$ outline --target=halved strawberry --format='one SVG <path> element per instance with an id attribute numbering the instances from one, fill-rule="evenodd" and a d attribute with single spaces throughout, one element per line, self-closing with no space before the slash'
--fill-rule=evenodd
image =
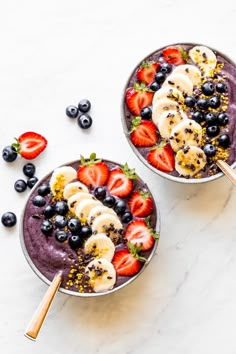
<path id="1" fill-rule="evenodd" d="M 78 179 L 83 183 L 88 186 L 101 186 L 106 184 L 109 174 L 109 169 L 108 167 L 102 160 L 96 159 L 96 153 L 91 153 L 90 158 L 86 160 L 82 155 L 81 158 L 81 163 L 79 168 L 77 172 Z"/>
<path id="2" fill-rule="evenodd" d="M 136 219 L 134 220 L 128 224 L 124 237 L 132 244 L 138 246 L 136 247 L 140 247 L 143 251 L 151 249 L 153 247 L 155 240 L 159 238 L 159 234 L 156 234 L 152 228 L 150 227 L 149 222 L 146 221 L 142 219 Z"/>
<path id="3" fill-rule="evenodd" d="M 154 81 L 155 75 L 159 68 L 160 68 L 160 64 L 152 61 L 147 62 L 143 61 L 141 65 L 137 72 L 137 79 L 141 82 L 143 82 L 148 85 L 149 84 Z"/>
<path id="4" fill-rule="evenodd" d="M 162 144 L 158 146 L 150 150 L 150 151 L 147 156 L 147 159 L 150 164 L 159 170 L 165 172 L 170 172 L 174 170 L 175 162 L 174 158 L 174 154 L 170 144 Z"/>
<path id="5" fill-rule="evenodd" d="M 129 207 L 132 214 L 137 217 L 145 217 L 151 214 L 153 210 L 154 205 L 153 200 L 149 193 L 145 191 L 140 190 L 133 193 L 130 198 L 128 202 Z"/>
<path id="6" fill-rule="evenodd" d="M 176 65 L 186 64 L 187 53 L 180 47 L 168 47 L 163 50 L 162 54 L 166 62 L 169 63 Z"/>
<path id="7" fill-rule="evenodd" d="M 140 257 L 138 253 L 140 252 L 141 248 L 131 244 L 132 243 L 128 243 L 128 249 L 124 249 L 118 250 L 115 254 L 113 258 L 112 263 L 118 275 L 123 276 L 129 276 L 139 273 L 137 272 L 141 269 L 142 263 L 140 262 L 145 262 L 147 258 L 141 257 Z"/>
<path id="8" fill-rule="evenodd" d="M 126 94 L 126 102 L 127 106 L 131 113 L 137 116 L 141 115 L 140 114 L 141 109 L 144 107 L 151 106 L 154 93 L 154 92 L 149 89 L 144 83 L 138 84 L 140 83 L 135 83 L 133 87 L 127 89 Z"/>
<path id="9" fill-rule="evenodd" d="M 158 139 L 157 128 L 155 124 L 151 121 L 145 120 L 141 120 L 141 118 L 139 117 L 134 117 L 132 121 L 132 130 L 131 128 L 130 136 L 131 140 L 135 146 L 142 147 L 149 147 L 155 145 Z"/>
<path id="10" fill-rule="evenodd" d="M 135 170 L 129 168 L 127 163 L 122 167 L 124 168 L 116 168 L 110 171 L 109 180 L 108 178 L 107 185 L 108 191 L 113 195 L 119 197 L 125 197 L 129 195 L 133 188 L 133 184 L 132 180 L 133 180 L 137 179 L 137 175 L 135 174 Z"/>
<path id="11" fill-rule="evenodd" d="M 16 139 L 16 143 L 11 144 L 16 150 L 23 158 L 28 159 L 30 160 L 35 158 L 45 149 L 47 145 L 47 141 L 46 138 L 39 134 L 35 132 L 26 132 L 22 134 Z"/>

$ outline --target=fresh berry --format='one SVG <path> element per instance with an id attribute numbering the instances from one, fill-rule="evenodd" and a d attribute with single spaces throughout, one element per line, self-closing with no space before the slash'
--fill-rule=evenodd
<path id="1" fill-rule="evenodd" d="M 64 228 L 67 224 L 68 221 L 66 217 L 62 215 L 56 215 L 55 218 L 55 225 L 60 228 Z"/>
<path id="2" fill-rule="evenodd" d="M 218 121 L 218 123 L 220 126 L 224 126 L 228 124 L 229 120 L 229 118 L 227 114 L 223 112 L 219 113 L 217 117 Z"/>
<path id="3" fill-rule="evenodd" d="M 77 172 L 78 178 L 81 182 L 88 186 L 101 186 L 105 185 L 109 176 L 109 169 L 108 167 L 102 160 L 96 159 L 96 154 L 92 153 L 87 161 L 82 155 L 81 158 L 80 166 Z"/>
<path id="4" fill-rule="evenodd" d="M 6 146 L 2 151 L 2 155 L 3 159 L 7 162 L 11 162 L 15 161 L 17 157 L 17 153 L 16 149 L 12 146 Z"/>
<path id="5" fill-rule="evenodd" d="M 94 191 L 94 196 L 99 200 L 103 200 L 105 198 L 106 194 L 106 188 L 103 186 L 98 186 L 100 187 L 96 187 Z"/>
<path id="6" fill-rule="evenodd" d="M 43 215 L 47 218 L 50 218 L 54 216 L 56 212 L 55 211 L 54 207 L 52 205 L 48 205 L 48 207 L 47 205 L 43 211 Z"/>
<path id="7" fill-rule="evenodd" d="M 218 120 L 216 115 L 212 112 L 208 112 L 207 114 L 206 112 L 205 118 L 206 124 L 209 126 L 213 125 L 217 125 L 218 124 Z"/>
<path id="8" fill-rule="evenodd" d="M 81 228 L 80 233 L 80 237 L 85 238 L 90 237 L 92 235 L 92 231 L 91 227 L 87 225 L 83 225 Z"/>
<path id="9" fill-rule="evenodd" d="M 218 135 L 220 131 L 220 130 L 219 126 L 214 125 L 212 126 L 207 127 L 206 132 L 209 137 L 214 137 Z"/>
<path id="10" fill-rule="evenodd" d="M 91 104 L 89 100 L 85 99 L 84 99 L 80 101 L 78 105 L 79 112 L 80 111 L 84 113 L 87 113 L 90 109 L 91 108 Z"/>
<path id="11" fill-rule="evenodd" d="M 204 152 L 207 157 L 211 157 L 215 156 L 216 152 L 216 147 L 213 145 L 209 143 L 210 144 L 206 144 L 203 149 Z"/>
<path id="12" fill-rule="evenodd" d="M 166 62 L 171 64 L 178 65 L 185 64 L 186 62 L 186 55 L 185 51 L 181 48 L 177 47 L 168 47 L 163 50 L 162 54 Z"/>
<path id="13" fill-rule="evenodd" d="M 27 180 L 27 185 L 31 190 L 38 181 L 38 178 L 35 176 L 31 177 Z"/>
<path id="14" fill-rule="evenodd" d="M 79 126 L 83 129 L 87 129 L 91 127 L 92 123 L 92 119 L 90 115 L 86 113 L 84 113 L 79 116 L 77 121 Z"/>
<path id="15" fill-rule="evenodd" d="M 211 81 L 207 81 L 203 83 L 201 87 L 202 91 L 202 93 L 206 96 L 212 96 L 215 90 L 215 86 L 213 82 Z"/>
<path id="16" fill-rule="evenodd" d="M 77 218 L 72 218 L 68 220 L 68 227 L 73 234 L 78 234 L 80 232 L 81 228 L 81 223 L 79 219 Z"/>
<path id="17" fill-rule="evenodd" d="M 124 200 L 120 199 L 118 199 L 115 204 L 114 207 L 114 211 L 119 215 L 123 215 L 126 210 L 126 204 Z"/>
<path id="18" fill-rule="evenodd" d="M 216 91 L 219 93 L 223 93 L 227 92 L 227 86 L 226 84 L 222 82 L 218 82 L 216 85 Z"/>
<path id="19" fill-rule="evenodd" d="M 76 249 L 80 248 L 82 246 L 82 242 L 79 235 L 71 235 L 68 240 L 70 247 L 75 250 Z"/>
<path id="20" fill-rule="evenodd" d="M 51 221 L 47 220 L 43 220 L 41 224 L 41 230 L 44 235 L 49 236 L 50 236 L 53 230 L 53 225 Z"/>
<path id="21" fill-rule="evenodd" d="M 166 76 L 163 72 L 158 72 L 155 76 L 155 80 L 158 84 L 162 84 L 165 80 Z"/>
<path id="22" fill-rule="evenodd" d="M 71 105 L 67 107 L 66 110 L 66 115 L 70 118 L 76 118 L 78 115 L 78 108 L 75 106 Z"/>
<path id="23" fill-rule="evenodd" d="M 122 168 L 116 168 L 111 171 L 110 174 L 107 184 L 108 191 L 113 195 L 117 196 L 118 197 L 125 197 L 129 195 L 132 190 L 133 186 L 133 180 L 137 179 L 137 175 L 135 173 L 134 169 L 130 169 L 126 163 Z"/>
<path id="24" fill-rule="evenodd" d="M 113 207 L 116 201 L 115 197 L 110 195 L 106 196 L 103 200 L 103 204 L 106 206 L 111 208 L 112 207 Z"/>
<path id="25" fill-rule="evenodd" d="M 16 215 L 12 212 L 6 212 L 2 215 L 1 220 L 2 224 L 6 227 L 12 227 L 16 224 L 17 220 Z"/>
<path id="26" fill-rule="evenodd" d="M 23 168 L 23 172 L 25 175 L 25 176 L 29 177 L 33 177 L 36 171 L 35 165 L 31 163 L 28 163 L 24 165 Z"/>
<path id="27" fill-rule="evenodd" d="M 220 136 L 218 140 L 219 145 L 224 148 L 228 148 L 230 144 L 230 140 L 229 135 L 225 134 L 224 134 L 220 135 Z"/>
<path id="28" fill-rule="evenodd" d="M 140 113 L 141 118 L 145 120 L 150 120 L 152 117 L 152 107 L 148 106 L 150 107 L 146 107 L 142 108 L 141 112 Z"/>
<path id="29" fill-rule="evenodd" d="M 69 209 L 68 208 L 67 202 L 62 200 L 63 201 L 57 201 L 54 206 L 54 208 L 57 214 L 62 215 L 66 215 Z"/>
<path id="30" fill-rule="evenodd" d="M 161 145 L 151 150 L 150 151 L 147 156 L 147 159 L 150 164 L 159 170 L 165 172 L 170 172 L 174 170 L 175 163 L 173 150 L 169 144 L 164 144 L 166 145 Z"/>
<path id="31" fill-rule="evenodd" d="M 132 87 L 127 89 L 126 94 L 126 103 L 128 108 L 133 115 L 138 116 L 140 115 L 140 112 L 143 107 L 151 106 L 154 93 L 143 83 L 139 84 L 135 82 L 134 87 Z"/>
<path id="32" fill-rule="evenodd" d="M 41 207 L 45 206 L 46 202 L 46 200 L 43 196 L 37 195 L 33 198 L 32 202 L 34 206 Z"/>
<path id="33" fill-rule="evenodd" d="M 143 120 L 142 121 L 140 117 L 134 117 L 132 121 L 132 123 L 130 135 L 131 140 L 134 145 L 138 147 L 150 147 L 156 144 L 156 143 L 158 139 L 157 128 L 155 124 L 151 121 L 147 120 Z"/>
<path id="34" fill-rule="evenodd" d="M 123 223 L 129 223 L 133 218 L 133 216 L 131 212 L 127 211 L 124 211 L 126 212 L 122 215 L 121 220 Z"/>
<path id="35" fill-rule="evenodd" d="M 143 62 L 137 72 L 137 79 L 141 82 L 143 82 L 148 85 L 149 84 L 153 81 L 156 73 L 159 69 L 160 68 L 160 64 L 159 63 L 151 62 Z"/>
<path id="36" fill-rule="evenodd" d="M 207 110 L 209 105 L 208 102 L 208 100 L 203 98 L 201 98 L 197 101 L 196 105 L 197 103 L 197 107 L 201 110 Z"/>
<path id="37" fill-rule="evenodd" d="M 128 249 L 121 249 L 116 252 L 113 258 L 112 263 L 115 269 L 117 274 L 121 276 L 130 276 L 138 273 L 141 268 L 141 262 L 130 253 Z"/>
<path id="38" fill-rule="evenodd" d="M 151 249 L 153 247 L 155 240 L 156 236 L 157 238 L 158 236 L 151 227 L 147 224 L 145 220 L 141 219 L 135 219 L 127 226 L 124 237 L 131 243 L 136 246 L 140 246 L 143 251 Z"/>
<path id="39" fill-rule="evenodd" d="M 45 196 L 49 194 L 50 192 L 50 186 L 47 184 L 45 183 L 41 185 L 40 186 L 38 189 L 38 194 L 42 196 Z"/>
<path id="40" fill-rule="evenodd" d="M 194 111 L 192 115 L 192 119 L 196 121 L 198 123 L 200 123 L 204 121 L 204 114 L 202 112 L 198 111 Z"/>
<path id="41" fill-rule="evenodd" d="M 160 83 L 159 85 L 155 80 L 154 82 L 152 82 L 149 86 L 150 89 L 155 92 L 159 90 L 161 87 Z"/>
<path id="42" fill-rule="evenodd" d="M 62 230 L 57 230 L 55 234 L 55 236 L 56 240 L 60 242 L 64 242 L 66 241 L 68 237 L 68 233 L 66 231 Z"/>
<path id="43" fill-rule="evenodd" d="M 20 193 L 24 192 L 27 188 L 27 184 L 24 180 L 20 179 L 16 181 L 14 185 L 14 189 L 18 192 Z"/>
<path id="44" fill-rule="evenodd" d="M 16 142 L 17 143 L 12 144 L 12 145 L 16 150 L 23 158 L 28 159 L 30 160 L 35 158 L 46 148 L 47 144 L 47 140 L 41 135 L 37 133 L 33 132 L 26 132 L 19 136 Z"/>
<path id="45" fill-rule="evenodd" d="M 219 96 L 214 96 L 210 98 L 209 97 L 208 103 L 209 107 L 216 109 L 220 107 L 221 102 Z"/>
<path id="46" fill-rule="evenodd" d="M 195 106 L 196 102 L 196 100 L 191 96 L 186 96 L 185 99 L 185 105 L 188 107 L 193 108 Z"/>
<path id="47" fill-rule="evenodd" d="M 154 205 L 153 200 L 149 193 L 144 191 L 135 191 L 131 196 L 128 202 L 128 204 L 133 215 L 137 217 L 145 217 L 151 214 L 153 210 Z"/>
<path id="48" fill-rule="evenodd" d="M 167 74 L 171 72 L 172 70 L 172 65 L 169 63 L 162 63 L 160 67 L 160 71 L 165 74 Z"/>

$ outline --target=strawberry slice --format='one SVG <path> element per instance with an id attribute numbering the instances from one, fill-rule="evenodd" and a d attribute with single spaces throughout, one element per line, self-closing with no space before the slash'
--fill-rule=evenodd
<path id="1" fill-rule="evenodd" d="M 21 156 L 26 159 L 30 160 L 35 158 L 45 149 L 47 145 L 47 141 L 46 138 L 39 134 L 35 132 L 26 132 L 22 134 L 16 139 L 16 143 L 11 144 Z"/>
<path id="2" fill-rule="evenodd" d="M 115 254 L 113 258 L 112 263 L 118 275 L 123 276 L 130 276 L 138 273 L 141 268 L 142 264 L 142 262 L 146 262 L 146 258 L 142 257 L 139 256 L 138 252 L 140 252 L 141 248 L 134 245 L 130 243 L 128 243 L 128 249 L 124 249 L 118 250 Z"/>
<path id="3" fill-rule="evenodd" d="M 145 84 L 144 83 L 138 84 L 140 83 L 135 83 L 133 87 L 127 89 L 126 94 L 126 102 L 127 106 L 131 113 L 135 115 L 135 116 L 139 116 L 142 108 L 149 106 L 152 104 L 152 100 L 153 98 L 154 92 L 147 88 Z"/>
<path id="4" fill-rule="evenodd" d="M 81 158 L 81 164 L 77 172 L 77 176 L 79 180 L 83 183 L 88 186 L 101 186 L 106 184 L 109 174 L 109 169 L 108 167 L 102 160 L 96 159 L 96 154 L 92 152 L 89 159 L 85 159 L 82 155 Z"/>
<path id="5" fill-rule="evenodd" d="M 147 159 L 149 163 L 157 169 L 164 172 L 170 172 L 174 170 L 175 162 L 174 158 L 174 154 L 170 144 L 162 144 L 158 146 L 150 150 L 150 151 L 147 156 Z"/>
<path id="6" fill-rule="evenodd" d="M 157 128 L 155 124 L 151 121 L 145 120 L 141 120 L 141 118 L 139 117 L 134 117 L 132 121 L 132 130 L 131 128 L 130 136 L 131 140 L 135 146 L 140 147 L 149 147 L 155 145 L 158 139 L 157 130 Z"/>
<path id="7" fill-rule="evenodd" d="M 128 202 L 129 207 L 132 214 L 137 217 L 145 217 L 151 214 L 153 210 L 154 205 L 153 200 L 149 193 L 145 191 L 141 190 L 133 193 L 130 198 Z"/>
<path id="8" fill-rule="evenodd" d="M 185 64 L 187 60 L 187 52 L 184 51 L 183 48 L 179 47 L 168 47 L 163 50 L 162 54 L 166 62 L 169 63 L 176 65 L 178 65 Z"/>
<path id="9" fill-rule="evenodd" d="M 144 251 L 151 249 L 153 247 L 155 240 L 159 238 L 159 234 L 156 234 L 152 228 L 150 226 L 149 221 L 146 221 L 142 219 L 135 219 L 128 225 L 124 236 L 130 243 L 139 247 Z"/>
<path id="10" fill-rule="evenodd" d="M 129 168 L 127 163 L 122 167 L 124 168 L 116 168 L 110 171 L 109 180 L 108 178 L 107 187 L 109 192 L 113 195 L 119 197 L 125 197 L 129 195 L 133 188 L 133 180 L 137 179 L 137 175 L 135 174 L 135 170 Z"/>
<path id="11" fill-rule="evenodd" d="M 160 64 L 152 61 L 147 62 L 143 61 L 141 65 L 137 72 L 137 78 L 140 82 L 144 82 L 147 85 L 153 82 L 155 77 L 156 72 L 159 70 L 160 66 Z"/>

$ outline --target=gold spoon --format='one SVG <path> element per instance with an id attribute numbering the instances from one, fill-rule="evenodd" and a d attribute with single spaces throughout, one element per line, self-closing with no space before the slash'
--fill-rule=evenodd
<path id="1" fill-rule="evenodd" d="M 235 186 L 236 184 L 236 171 L 229 165 L 224 161 L 222 160 L 217 160 L 216 163 L 217 165 L 221 170 L 229 179 Z"/>

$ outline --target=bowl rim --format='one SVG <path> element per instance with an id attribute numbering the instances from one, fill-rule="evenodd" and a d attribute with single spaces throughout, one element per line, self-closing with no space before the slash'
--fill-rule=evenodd
<path id="1" fill-rule="evenodd" d="M 191 42 L 178 42 L 163 46 L 153 51 L 148 55 L 145 56 L 135 67 L 130 74 L 123 88 L 120 109 L 123 131 L 130 146 L 135 154 L 143 164 L 156 174 L 164 178 L 174 182 L 186 184 L 200 184 L 210 182 L 218 179 L 224 176 L 224 172 L 220 172 L 212 176 L 200 178 L 190 178 L 188 179 L 183 177 L 179 177 L 173 176 L 167 173 L 158 170 L 148 163 L 147 161 L 139 151 L 132 143 L 130 139 L 130 134 L 127 127 L 124 111 L 125 99 L 126 90 L 129 82 L 134 73 L 141 64 L 146 59 L 157 52 L 157 51 L 161 51 L 168 46 L 186 45 L 193 46 L 202 45 L 200 46 L 205 46 L 216 52 L 236 67 L 236 64 L 231 58 L 220 51 L 206 44 L 195 43 Z M 235 169 L 236 166 L 236 160 L 230 166 Z"/>
<path id="2" fill-rule="evenodd" d="M 23 228 L 24 216 L 26 209 L 26 207 L 33 193 L 37 189 L 44 179 L 49 177 L 57 167 L 68 166 L 77 163 L 79 163 L 80 159 L 64 163 L 56 167 L 40 179 L 31 190 L 26 200 L 21 214 L 20 221 L 19 233 L 20 237 L 20 244 L 25 258 L 31 268 L 34 272 L 45 284 L 50 285 L 51 281 L 37 268 L 30 256 L 26 247 L 24 239 L 24 232 Z M 95 293 L 82 293 L 59 287 L 58 291 L 65 294 L 80 297 L 87 298 L 108 295 L 122 289 L 131 283 L 139 277 L 147 267 L 154 256 L 156 252 L 160 237 L 155 242 L 152 250 L 149 256 L 139 272 L 131 278 L 119 286 L 105 292 Z M 160 236 L 161 230 L 161 219 L 159 205 L 155 197 L 149 188 L 149 191 L 154 201 L 156 210 L 156 221 L 155 230 Z M 117 166 L 121 166 L 121 164 L 114 161 L 108 159 L 102 158 L 102 160 L 106 162 L 110 162 L 117 165 Z M 136 173 L 139 179 L 146 184 L 138 174 Z"/>

